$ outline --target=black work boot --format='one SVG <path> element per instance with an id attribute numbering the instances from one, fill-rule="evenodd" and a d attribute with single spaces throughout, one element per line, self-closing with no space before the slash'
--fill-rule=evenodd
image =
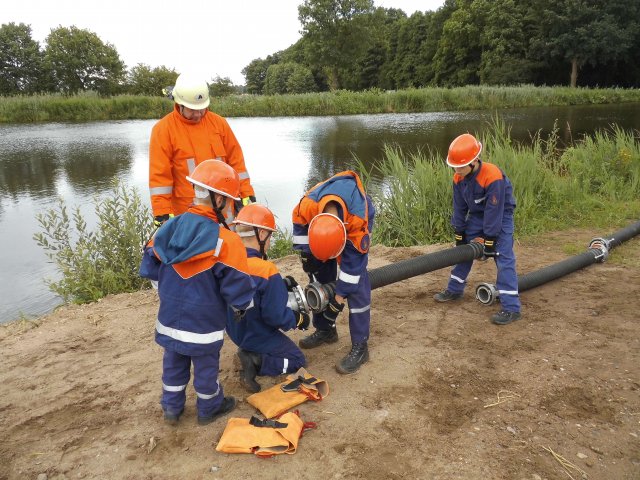
<path id="1" fill-rule="evenodd" d="M 456 300 L 462 298 L 462 293 L 453 293 L 446 289 L 445 290 L 434 295 L 434 300 L 441 303 Z"/>
<path id="2" fill-rule="evenodd" d="M 369 359 L 368 346 L 366 341 L 361 343 L 353 344 L 351 350 L 336 366 L 337 371 L 342 374 L 348 374 L 353 373 L 359 369 L 361 365 L 367 362 Z"/>
<path id="3" fill-rule="evenodd" d="M 174 426 L 177 425 L 178 422 L 180 418 L 183 413 L 184 409 L 182 409 L 177 413 L 173 413 L 166 411 L 164 411 L 164 420 L 166 424 Z"/>
<path id="4" fill-rule="evenodd" d="M 236 406 L 236 399 L 232 396 L 223 397 L 223 401 L 218 410 L 208 416 L 198 416 L 197 421 L 199 425 L 206 425 L 212 422 L 221 417 L 227 413 L 233 410 Z"/>
<path id="5" fill-rule="evenodd" d="M 255 379 L 261 367 L 262 359 L 260 354 L 241 349 L 239 349 L 237 353 L 241 363 L 242 367 L 240 374 L 240 381 L 249 393 L 255 393 L 261 391 L 261 386 Z"/>
<path id="6" fill-rule="evenodd" d="M 305 337 L 299 341 L 299 346 L 304 349 L 309 349 L 317 347 L 323 344 L 329 344 L 334 343 L 338 341 L 338 337 L 337 330 L 334 325 L 334 327 L 327 330 L 316 329 L 314 333 Z"/>
<path id="7" fill-rule="evenodd" d="M 506 325 L 515 321 L 521 318 L 521 314 L 518 312 L 513 312 L 503 310 L 491 316 L 491 320 L 494 324 L 501 325 Z"/>

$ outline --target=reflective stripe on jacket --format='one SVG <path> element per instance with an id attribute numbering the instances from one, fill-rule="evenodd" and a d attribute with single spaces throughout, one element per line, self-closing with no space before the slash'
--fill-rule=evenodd
<path id="1" fill-rule="evenodd" d="M 186 178 L 195 168 L 197 164 L 209 159 L 221 159 L 235 169 L 240 178 L 240 197 L 254 196 L 255 193 L 250 183 L 250 177 L 245 165 L 242 149 L 228 123 L 224 118 L 208 110 L 200 121 L 196 122 L 185 119 L 179 112 L 179 105 L 175 104 L 173 112 L 168 114 L 155 124 L 152 130 L 149 149 L 149 185 L 153 215 L 155 216 L 173 213 L 177 215 L 184 212 L 192 202 L 194 195 L 193 187 Z"/>
<path id="2" fill-rule="evenodd" d="M 158 280 L 158 291 L 160 304 L 156 326 L 156 340 L 161 346 L 184 355 L 202 355 L 215 352 L 216 343 L 222 341 L 227 319 L 231 314 L 230 306 L 240 310 L 250 307 L 256 287 L 248 272 L 246 252 L 239 237 L 235 233 L 219 227 L 213 211 L 209 207 L 191 206 L 187 212 L 164 223 L 145 250 L 140 272 L 143 277 Z"/>

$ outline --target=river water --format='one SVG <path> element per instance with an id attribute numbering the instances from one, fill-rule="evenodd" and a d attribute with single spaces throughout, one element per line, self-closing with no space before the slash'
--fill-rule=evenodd
<path id="1" fill-rule="evenodd" d="M 24 316 L 30 318 L 48 312 L 61 302 L 46 286 L 44 278 L 55 278 L 56 270 L 32 238 L 40 229 L 35 216 L 56 206 L 61 197 L 70 209 L 78 204 L 90 224 L 93 219 L 94 201 L 109 192 L 112 180 L 116 178 L 138 189 L 147 203 L 148 140 L 154 121 L 102 122 L 74 124 L 0 125 L 0 266 L 0 323 Z M 456 136 L 463 132 L 479 133 L 487 129 L 495 112 L 485 111 L 391 114 L 332 117 L 230 118 L 229 122 L 243 148 L 246 161 L 259 202 L 266 204 L 275 212 L 280 228 L 290 229 L 290 212 L 308 187 L 338 171 L 353 167 L 354 154 L 366 164 L 380 160 L 384 143 L 396 144 L 406 151 L 434 151 L 444 156 L 449 143 Z M 616 124 L 626 129 L 640 129 L 640 104 L 558 107 L 500 110 L 497 115 L 510 126 L 513 138 L 526 143 L 536 131 L 549 132 L 557 121 L 560 138 L 567 142 Z"/>

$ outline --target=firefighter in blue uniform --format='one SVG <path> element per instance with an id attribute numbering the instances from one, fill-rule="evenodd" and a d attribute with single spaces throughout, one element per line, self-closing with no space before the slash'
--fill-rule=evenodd
<path id="1" fill-rule="evenodd" d="M 161 226 L 145 250 L 140 270 L 142 276 L 158 282 L 158 291 L 160 302 L 155 335 L 156 342 L 164 348 L 161 403 L 166 423 L 176 424 L 183 413 L 186 399 L 186 388 L 190 378 L 190 368 L 193 363 L 198 423 L 203 426 L 232 410 L 237 403 L 232 396 L 225 397 L 218 378 L 220 352 L 223 342 L 223 336 L 228 317 L 242 318 L 245 310 L 251 307 L 255 286 L 248 272 L 246 252 L 237 234 L 220 226 L 224 220 L 223 211 L 227 201 L 239 199 L 239 176 L 232 168 L 219 160 L 208 160 L 199 164 L 187 179 L 194 185 L 195 193 L 194 203 L 186 212 L 167 221 Z"/>
<path id="2" fill-rule="evenodd" d="M 309 326 L 310 318 L 306 312 L 299 312 L 295 305 L 290 305 L 288 290 L 298 285 L 294 278 L 289 276 L 283 279 L 275 265 L 267 259 L 267 252 L 270 246 L 271 236 L 276 230 L 275 217 L 266 206 L 254 203 L 243 207 L 234 221 L 236 231 L 242 240 L 247 252 L 249 272 L 256 286 L 253 309 L 248 310 L 244 318 L 238 322 L 230 319 L 227 323 L 227 333 L 234 343 L 239 346 L 238 354 L 242 367 L 240 381 L 251 394 L 260 391 L 261 387 L 254 377 L 258 376 L 273 376 L 295 372 L 301 367 L 305 366 L 305 356 L 295 343 L 282 332 L 297 328 L 304 330 Z"/>
<path id="3" fill-rule="evenodd" d="M 500 168 L 493 164 L 480 160 L 482 145 L 473 135 L 463 134 L 454 139 L 449 148 L 447 163 L 455 172 L 453 179 L 453 213 L 451 222 L 455 233 L 456 246 L 473 241 L 484 243 L 485 258 L 493 257 L 497 267 L 497 276 L 496 287 L 499 293 L 501 310 L 490 317 L 492 322 L 499 325 L 508 324 L 521 318 L 515 255 L 513 250 L 514 212 L 516 205 L 511 182 Z M 461 299 L 466 284 L 466 280 L 474 261 L 459 263 L 452 269 L 447 288 L 434 296 L 435 301 L 442 302 Z"/>
<path id="4" fill-rule="evenodd" d="M 305 194 L 293 211 L 293 247 L 300 252 L 304 271 L 317 281 L 324 284 L 335 281 L 335 295 L 324 312 L 313 315 L 314 333 L 302 339 L 298 344 L 305 349 L 313 348 L 338 341 L 336 319 L 344 307 L 345 299 L 349 305 L 349 324 L 352 347 L 350 352 L 336 364 L 337 372 L 344 374 L 353 373 L 369 360 L 368 342 L 370 330 L 371 291 L 367 269 L 370 238 L 374 223 L 375 209 L 357 174 L 352 171 L 343 171 L 316 185 Z"/>

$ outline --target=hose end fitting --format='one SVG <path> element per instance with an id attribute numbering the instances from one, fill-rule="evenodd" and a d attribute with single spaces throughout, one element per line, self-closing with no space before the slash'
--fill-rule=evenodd
<path id="1" fill-rule="evenodd" d="M 334 287 L 335 283 L 322 284 L 318 282 L 312 282 L 306 286 L 304 291 L 306 299 L 306 304 L 311 312 L 315 313 L 319 313 L 325 310 L 329 303 L 330 299 L 334 297 L 335 293 Z"/>
<path id="2" fill-rule="evenodd" d="M 492 305 L 498 298 L 499 294 L 496 288 L 493 284 L 485 283 L 480 283 L 476 288 L 475 295 L 477 300 L 486 305 Z"/>
<path id="3" fill-rule="evenodd" d="M 310 312 L 305 293 L 303 289 L 300 285 L 296 285 L 288 294 L 288 298 L 287 307 L 291 308 L 294 311 L 306 314 Z"/>
<path id="4" fill-rule="evenodd" d="M 609 240 L 600 237 L 596 237 L 590 241 L 588 248 L 596 251 L 595 258 L 597 262 L 601 263 L 605 261 L 608 257 L 611 244 Z"/>

